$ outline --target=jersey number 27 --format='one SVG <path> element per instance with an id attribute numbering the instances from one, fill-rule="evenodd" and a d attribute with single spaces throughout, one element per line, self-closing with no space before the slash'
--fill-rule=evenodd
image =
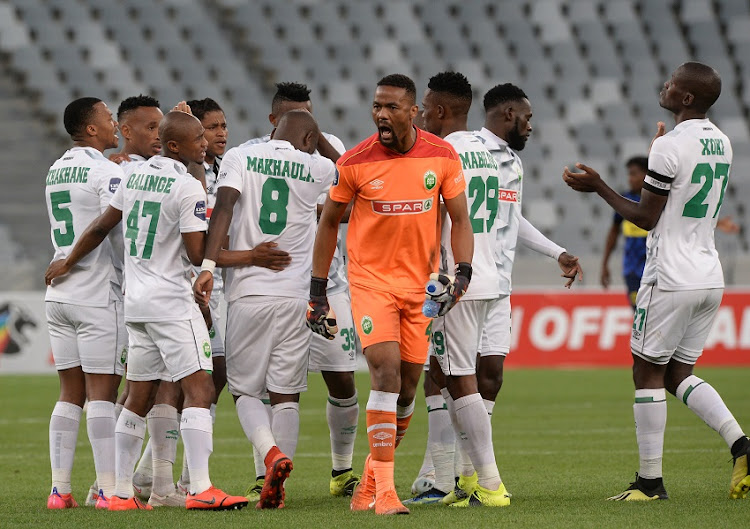
<path id="1" fill-rule="evenodd" d="M 721 180 L 721 190 L 719 200 L 712 216 L 712 218 L 716 217 L 722 204 L 727 185 L 730 165 L 723 163 L 717 163 L 714 170 L 709 163 L 698 163 L 692 173 L 691 182 L 694 184 L 699 184 L 704 181 L 699 191 L 685 204 L 682 216 L 693 218 L 702 218 L 706 217 L 708 211 L 709 203 L 704 203 L 713 185 L 715 179 Z"/>

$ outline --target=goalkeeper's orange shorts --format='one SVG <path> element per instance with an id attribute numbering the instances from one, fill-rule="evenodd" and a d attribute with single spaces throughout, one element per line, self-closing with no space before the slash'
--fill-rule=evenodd
<path id="1" fill-rule="evenodd" d="M 425 299 L 424 293 L 411 293 L 383 291 L 354 284 L 350 285 L 352 313 L 363 349 L 375 344 L 390 341 L 398 342 L 402 361 L 423 365 L 427 358 L 431 334 L 431 319 L 422 314 L 422 306 Z"/>

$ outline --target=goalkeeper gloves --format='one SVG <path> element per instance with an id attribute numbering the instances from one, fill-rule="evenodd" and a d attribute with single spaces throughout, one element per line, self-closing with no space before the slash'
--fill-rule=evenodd
<path id="1" fill-rule="evenodd" d="M 338 330 L 335 314 L 329 305 L 326 294 L 327 278 L 322 278 L 312 277 L 310 291 L 310 301 L 309 299 L 306 320 L 306 324 L 311 330 L 329 340 L 333 340 Z"/>
<path id="2" fill-rule="evenodd" d="M 455 276 L 451 276 L 443 274 L 433 273 L 430 276 L 430 280 L 436 281 L 442 284 L 444 288 L 440 291 L 434 294 L 427 294 L 428 299 L 431 299 L 441 305 L 437 316 L 443 316 L 455 305 L 468 289 L 472 273 L 472 268 L 470 263 L 457 263 L 455 269 Z"/>

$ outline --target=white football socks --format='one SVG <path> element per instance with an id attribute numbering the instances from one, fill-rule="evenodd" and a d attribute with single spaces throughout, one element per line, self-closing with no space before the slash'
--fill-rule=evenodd
<path id="1" fill-rule="evenodd" d="M 355 395 L 347 399 L 338 399 L 329 395 L 326 407 L 326 415 L 330 433 L 332 465 L 333 471 L 344 471 L 352 468 L 352 460 L 357 431 L 359 411 L 358 398 L 355 390 Z"/>
<path id="2" fill-rule="evenodd" d="M 265 461 L 264 463 L 265 454 L 261 455 L 257 448 L 253 444 L 254 467 L 255 466 L 256 477 L 264 477 L 266 469 L 265 468 Z M 269 426 L 271 423 L 271 407 L 270 402 L 267 396 L 261 400 L 267 413 Z"/>
<path id="3" fill-rule="evenodd" d="M 108 401 L 89 401 L 87 409 L 87 427 L 88 435 L 92 448 L 97 480 L 97 487 L 102 490 L 105 497 L 109 498 L 115 492 L 115 463 L 113 455 L 115 451 L 115 404 Z"/>
<path id="4" fill-rule="evenodd" d="M 288 458 L 293 459 L 295 454 L 299 435 L 299 424 L 300 420 L 299 409 L 299 403 L 295 402 L 286 402 L 277 404 L 272 406 L 272 433 L 278 447 Z"/>
<path id="5" fill-rule="evenodd" d="M 133 496 L 132 480 L 135 464 L 142 447 L 146 429 L 146 420 L 124 407 L 116 424 L 115 431 L 115 450 L 116 482 L 115 495 L 121 498 L 129 498 Z"/>
<path id="6" fill-rule="evenodd" d="M 56 487 L 59 494 L 67 494 L 71 492 L 71 476 L 79 427 L 82 412 L 82 408 L 74 404 L 67 402 L 58 401 L 52 412 L 49 427 L 49 441 L 52 483 L 52 488 Z"/>
<path id="7" fill-rule="evenodd" d="M 152 441 L 151 437 L 149 437 L 142 454 L 137 464 L 133 479 L 134 483 L 140 486 L 151 486 L 153 479 L 153 464 Z"/>
<path id="8" fill-rule="evenodd" d="M 465 444 L 459 441 L 456 445 L 454 468 L 457 474 L 465 476 L 472 476 L 475 470 L 470 458 L 465 450 Z M 458 421 L 456 416 L 455 403 L 447 388 L 442 388 L 441 393 L 445 401 L 457 441 L 460 436 L 460 430 L 458 425 Z"/>
<path id="9" fill-rule="evenodd" d="M 153 462 L 153 471 L 152 492 L 160 496 L 166 496 L 174 491 L 173 472 L 173 465 L 176 459 L 177 443 L 179 436 L 179 426 L 177 409 L 167 404 L 155 404 L 147 415 L 147 424 L 150 437 L 149 443 L 151 447 Z"/>
<path id="10" fill-rule="evenodd" d="M 741 437 L 745 435 L 742 429 L 715 389 L 709 384 L 696 376 L 690 375 L 676 388 L 676 397 L 684 403 L 710 427 L 719 433 L 731 449 L 734 443 Z"/>
<path id="11" fill-rule="evenodd" d="M 636 435 L 639 449 L 640 463 L 639 477 L 646 479 L 662 478 L 662 466 L 664 439 L 664 434 L 666 426 L 667 414 L 666 394 L 665 389 L 641 389 L 635 390 L 635 402 L 633 407 L 636 426 Z"/>
<path id="12" fill-rule="evenodd" d="M 446 402 L 442 395 L 426 397 L 428 416 L 428 434 L 427 445 L 431 461 L 434 465 L 435 479 L 435 488 L 448 494 L 453 489 L 454 483 L 455 434 Z"/>
<path id="13" fill-rule="evenodd" d="M 264 460 L 271 448 L 277 444 L 272 433 L 270 420 L 264 404 L 260 399 L 243 395 L 237 399 L 235 403 L 240 423 L 248 439 L 253 445 L 258 454 L 255 455 L 256 473 L 258 472 L 258 461 L 262 466 L 263 470 L 256 476 L 265 476 L 265 464 Z"/>
<path id="14" fill-rule="evenodd" d="M 491 417 L 492 416 L 495 404 L 495 401 L 488 400 L 483 398 L 483 402 L 488 415 Z"/>
<path id="15" fill-rule="evenodd" d="M 184 448 L 187 458 L 190 476 L 190 494 L 199 494 L 210 488 L 212 484 L 209 475 L 209 458 L 213 450 L 213 427 L 209 408 L 190 407 L 183 409 L 180 428 L 183 440 Z"/>
<path id="16" fill-rule="evenodd" d="M 499 488 L 501 481 L 495 458 L 492 439 L 492 431 L 489 417 L 479 392 L 455 399 L 454 404 L 456 412 L 457 423 L 459 427 L 459 443 L 463 444 L 465 450 L 477 472 L 479 485 L 493 492 Z"/>

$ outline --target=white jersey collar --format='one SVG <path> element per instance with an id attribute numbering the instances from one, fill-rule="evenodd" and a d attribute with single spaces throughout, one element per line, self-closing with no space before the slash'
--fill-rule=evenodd
<path id="1" fill-rule="evenodd" d="M 711 122 L 708 118 L 704 118 L 700 119 L 696 118 L 697 119 L 691 119 L 683 121 L 674 127 L 673 131 L 680 131 L 693 125 L 700 124 L 707 124 Z"/>

